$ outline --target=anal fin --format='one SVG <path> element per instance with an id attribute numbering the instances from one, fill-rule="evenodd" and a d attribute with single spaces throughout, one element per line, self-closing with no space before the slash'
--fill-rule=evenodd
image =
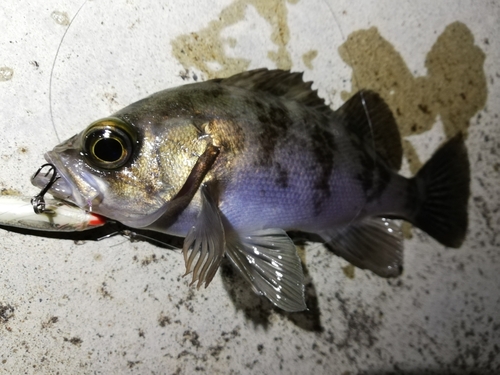
<path id="1" fill-rule="evenodd" d="M 326 241 L 325 245 L 336 254 L 342 257 L 355 266 L 362 269 L 368 269 L 382 277 L 397 277 L 402 273 L 403 265 L 403 238 L 400 228 L 392 220 L 378 217 L 372 217 L 362 221 L 353 223 L 345 227 L 340 228 L 320 233 L 320 236 Z"/>
<path id="2" fill-rule="evenodd" d="M 232 233 L 226 244 L 228 257 L 250 284 L 255 292 L 266 297 L 276 306 L 286 311 L 301 311 L 306 309 L 304 293 L 304 279 L 301 262 L 293 242 L 283 229 L 268 229 L 257 231 L 239 236 L 235 233 Z"/>

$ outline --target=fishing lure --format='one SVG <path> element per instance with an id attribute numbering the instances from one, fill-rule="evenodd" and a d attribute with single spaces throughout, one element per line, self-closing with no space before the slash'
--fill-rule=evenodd
<path id="1" fill-rule="evenodd" d="M 44 199 L 44 207 L 43 211 L 36 213 L 33 208 L 30 196 L 6 195 L 0 195 L 0 225 L 35 230 L 61 232 L 67 232 L 82 231 L 102 226 L 106 223 L 106 219 L 96 214 L 84 210 L 66 202 L 57 199 L 49 198 Z"/>
<path id="2" fill-rule="evenodd" d="M 46 199 L 45 195 L 59 178 L 55 167 L 50 163 L 46 163 L 39 168 L 31 178 L 35 178 L 41 173 L 44 168 L 49 167 L 43 177 L 48 178 L 47 184 L 41 189 L 40 193 L 33 197 L 10 195 L 0 195 L 0 225 L 8 226 L 32 230 L 37 230 L 67 232 L 81 231 L 98 227 L 106 224 L 106 219 L 103 217 L 84 210 L 74 205 L 64 201 L 52 198 Z"/>

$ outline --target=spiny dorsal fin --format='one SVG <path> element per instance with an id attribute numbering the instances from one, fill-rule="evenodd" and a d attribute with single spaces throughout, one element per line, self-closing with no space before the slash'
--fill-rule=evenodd
<path id="1" fill-rule="evenodd" d="M 375 92 L 368 90 L 363 90 L 358 92 L 338 109 L 337 113 L 347 121 L 349 130 L 354 132 L 358 135 L 360 139 L 365 141 L 367 147 L 374 147 L 377 155 L 386 162 L 390 169 L 399 170 L 402 162 L 402 147 L 400 133 L 391 110 L 382 98 Z"/>
<path id="2" fill-rule="evenodd" d="M 293 73 L 283 70 L 270 70 L 263 68 L 245 72 L 223 79 L 217 81 L 224 85 L 244 88 L 248 90 L 266 92 L 281 97 L 299 102 L 308 107 L 312 107 L 321 112 L 329 113 L 331 110 L 317 94 L 317 90 L 311 90 L 312 82 L 303 82 L 303 73 Z"/>

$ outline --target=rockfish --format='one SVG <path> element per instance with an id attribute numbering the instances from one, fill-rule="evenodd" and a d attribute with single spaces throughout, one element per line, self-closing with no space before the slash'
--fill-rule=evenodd
<path id="1" fill-rule="evenodd" d="M 381 97 L 372 91 L 360 91 L 334 112 L 299 74 L 280 70 L 259 69 L 238 74 L 228 78 L 190 84 L 156 93 L 88 126 L 85 130 L 57 146 L 45 155 L 46 160 L 55 166 L 60 177 L 49 191 L 54 196 L 71 202 L 84 209 L 133 227 L 185 237 L 183 249 L 187 274 L 192 272 L 193 283 L 209 285 L 225 255 L 257 292 L 283 310 L 298 311 L 305 309 L 302 265 L 288 231 L 298 231 L 313 234 L 335 252 L 357 267 L 368 269 L 383 277 L 397 277 L 402 271 L 402 234 L 394 219 L 406 220 L 449 247 L 460 247 L 466 234 L 470 175 L 468 158 L 462 135 L 458 134 L 442 146 L 412 179 L 398 175 L 402 160 L 401 138 L 393 115 Z M 47 186 L 47 179 L 39 175 L 32 182 L 39 187 Z"/>

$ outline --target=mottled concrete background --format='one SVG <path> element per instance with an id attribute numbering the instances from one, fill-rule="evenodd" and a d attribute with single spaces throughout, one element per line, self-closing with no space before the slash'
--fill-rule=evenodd
<path id="1" fill-rule="evenodd" d="M 500 102 L 500 4 L 494 1 L 438 1 L 256 0 L 192 1 L 110 0 L 21 2 L 4 0 L 0 4 L 0 161 L 0 184 L 3 194 L 37 194 L 29 182 L 31 174 L 42 164 L 44 152 L 93 121 L 160 89 L 264 66 L 300 70 L 334 109 L 360 87 L 378 90 L 393 109 L 404 138 L 404 173 L 411 176 L 442 142 L 460 130 L 466 132 L 472 170 L 469 235 L 461 249 L 446 249 L 419 231 L 405 226 L 405 272 L 399 279 L 385 280 L 352 267 L 317 244 L 300 249 L 305 263 L 309 312 L 285 315 L 257 296 L 226 266 L 205 291 L 189 288 L 181 253 L 142 242 L 133 242 L 119 236 L 97 242 L 36 236 L 1 230 L 0 240 L 0 373 L 67 374 L 217 374 L 273 374 L 500 373 L 500 129 L 499 124 Z"/>

